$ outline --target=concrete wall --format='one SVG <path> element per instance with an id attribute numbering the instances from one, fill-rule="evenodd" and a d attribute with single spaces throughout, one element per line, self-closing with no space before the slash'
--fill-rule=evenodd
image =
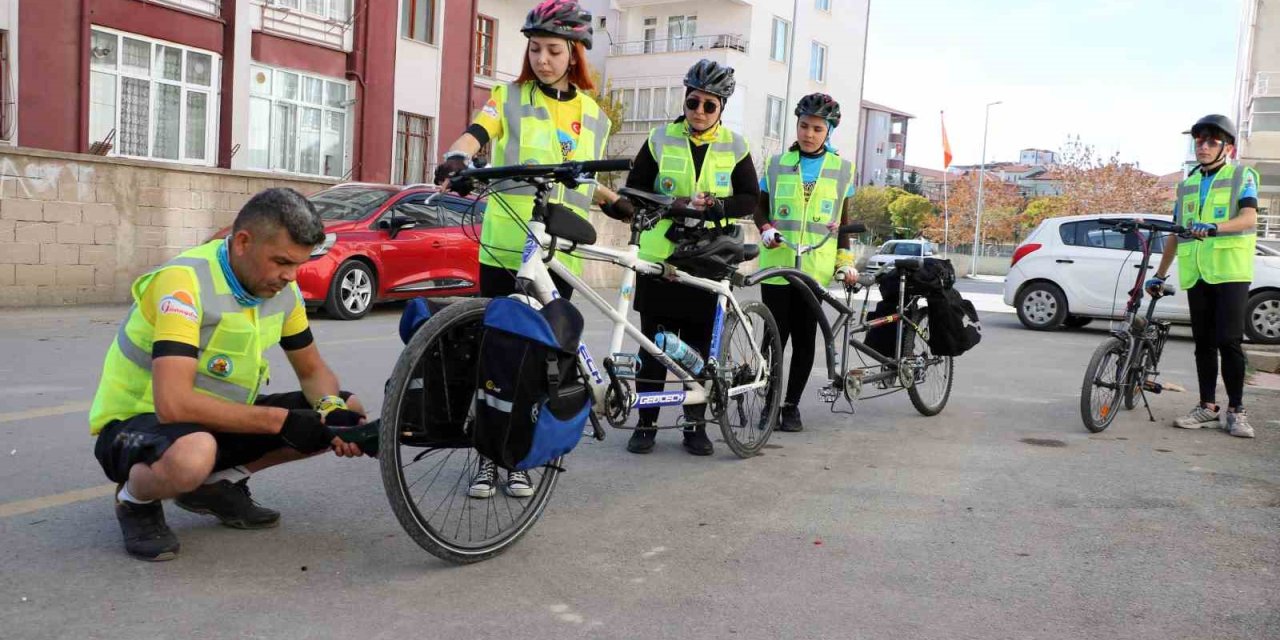
<path id="1" fill-rule="evenodd" d="M 0 149 L 0 307 L 23 307 L 37 305 L 128 302 L 131 283 L 138 275 L 209 238 L 217 230 L 231 223 L 240 207 L 257 191 L 274 186 L 291 186 L 308 195 L 332 183 L 268 173 L 231 171 L 26 149 Z"/>

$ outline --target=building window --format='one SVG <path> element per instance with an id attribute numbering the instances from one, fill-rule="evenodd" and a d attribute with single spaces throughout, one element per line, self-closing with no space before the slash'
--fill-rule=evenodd
<path id="1" fill-rule="evenodd" d="M 615 101 L 625 106 L 622 125 L 620 133 L 648 133 L 652 128 L 667 124 L 683 113 L 684 87 L 669 86 L 620 89 L 613 90 L 612 96 Z"/>
<path id="2" fill-rule="evenodd" d="M 435 44 L 435 12 L 436 4 L 435 0 L 402 0 L 401 36 L 403 37 L 423 42 L 429 44 Z"/>
<path id="3" fill-rule="evenodd" d="M 653 53 L 654 47 L 654 43 L 657 39 L 657 17 L 647 17 L 643 19 L 643 53 Z"/>
<path id="4" fill-rule="evenodd" d="M 783 99 L 775 96 L 769 95 L 767 99 L 766 122 L 767 127 L 765 137 L 779 141 L 782 137 L 784 124 L 784 115 L 785 105 Z"/>
<path id="5" fill-rule="evenodd" d="M 97 144 L 96 151 L 113 155 L 211 165 L 214 161 L 215 137 L 218 110 L 219 56 L 213 53 L 152 39 L 95 27 L 91 32 L 90 65 L 89 144 Z"/>
<path id="6" fill-rule="evenodd" d="M 11 73 L 8 32 L 0 30 L 0 140 L 11 140 L 13 132 L 13 122 L 14 100 L 11 82 Z"/>
<path id="7" fill-rule="evenodd" d="M 697 16 L 669 16 L 667 32 L 669 43 L 668 51 L 685 51 L 691 49 L 696 34 Z"/>
<path id="8" fill-rule="evenodd" d="M 350 18 L 350 0 L 268 0 L 268 4 L 284 7 L 295 10 L 326 20 L 344 22 Z"/>
<path id="9" fill-rule="evenodd" d="M 786 62 L 788 57 L 788 49 L 790 30 L 790 23 L 778 17 L 773 17 L 772 32 L 770 55 L 770 61 Z"/>
<path id="10" fill-rule="evenodd" d="M 433 181 L 429 172 L 435 169 L 429 164 L 429 159 L 434 157 L 433 153 L 432 118 L 404 112 L 398 112 L 395 155 L 394 175 L 393 179 L 396 184 L 429 183 Z"/>
<path id="11" fill-rule="evenodd" d="M 811 49 L 810 74 L 810 79 L 816 82 L 822 83 L 826 83 L 827 65 L 827 46 L 813 41 Z"/>
<path id="12" fill-rule="evenodd" d="M 476 25 L 476 50 L 475 73 L 480 76 L 491 77 L 495 76 L 496 19 L 479 14 Z"/>
<path id="13" fill-rule="evenodd" d="M 816 8 L 820 11 L 829 12 L 831 11 L 831 0 L 816 0 L 815 4 Z"/>
<path id="14" fill-rule="evenodd" d="M 1280 97 L 1257 97 L 1252 100 L 1249 129 L 1250 133 L 1255 132 L 1273 132 L 1280 131 Z"/>
<path id="15" fill-rule="evenodd" d="M 253 169 L 279 171 L 341 178 L 347 174 L 349 85 L 346 81 L 255 65 L 250 66 L 250 98 L 248 164 Z"/>

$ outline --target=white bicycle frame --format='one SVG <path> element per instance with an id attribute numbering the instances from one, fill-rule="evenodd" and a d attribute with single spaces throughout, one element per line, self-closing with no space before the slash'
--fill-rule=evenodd
<path id="1" fill-rule="evenodd" d="M 626 268 L 616 304 L 611 306 L 606 300 L 556 259 L 546 260 L 553 238 L 545 233 L 545 222 L 527 221 L 528 234 L 517 278 L 531 282 L 535 299 L 543 305 L 560 296 L 550 275 L 551 271 L 565 280 L 573 290 L 580 293 L 594 307 L 606 315 L 613 324 L 610 345 L 610 354 L 621 354 L 624 335 L 629 336 L 648 354 L 659 361 L 683 383 L 685 390 L 635 393 L 628 400 L 631 408 L 639 408 L 702 404 L 708 401 L 709 383 L 699 383 L 691 373 L 669 357 L 647 336 L 627 319 L 637 274 L 663 275 L 664 265 L 639 259 L 637 245 L 630 243 L 625 251 L 589 245 L 579 246 L 562 239 L 556 239 L 556 251 L 569 250 L 583 258 L 601 260 Z M 700 278 L 675 269 L 674 282 L 718 294 L 708 364 L 721 359 L 720 343 L 727 312 L 732 312 L 750 334 L 752 328 L 727 282 Z M 591 378 L 590 382 L 596 411 L 603 407 L 610 381 L 602 375 L 586 345 L 581 343 L 578 352 L 579 361 Z M 761 367 L 752 382 L 730 388 L 727 395 L 732 398 L 768 384 L 768 367 Z M 755 358 L 763 360 L 760 345 L 751 343 Z"/>

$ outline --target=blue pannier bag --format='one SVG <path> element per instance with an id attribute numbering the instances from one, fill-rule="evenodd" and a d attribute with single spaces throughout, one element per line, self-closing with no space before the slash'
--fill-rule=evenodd
<path id="1" fill-rule="evenodd" d="M 478 452 L 506 470 L 525 470 L 547 465 L 571 451 L 579 442 L 591 408 L 589 390 L 581 373 L 576 357 L 584 322 L 581 314 L 568 300 L 556 299 L 539 310 L 511 297 L 491 300 L 486 308 L 478 374 L 473 442 Z"/>

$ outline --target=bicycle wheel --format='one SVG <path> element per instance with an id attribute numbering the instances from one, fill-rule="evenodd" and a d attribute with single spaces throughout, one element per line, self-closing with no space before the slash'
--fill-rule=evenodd
<path id="1" fill-rule="evenodd" d="M 903 369 L 910 367 L 913 383 L 907 389 L 912 405 L 924 416 L 935 416 L 941 412 L 949 399 L 952 387 L 954 364 L 954 357 L 933 355 L 928 343 L 928 318 L 927 309 L 918 309 L 912 319 L 922 332 L 913 331 L 909 326 L 904 328 L 903 343 Z"/>
<path id="2" fill-rule="evenodd" d="M 779 331 L 772 315 L 762 302 L 750 302 L 742 306 L 743 318 L 731 313 L 726 320 L 721 340 L 720 359 L 721 379 L 726 387 L 727 404 L 719 419 L 724 440 L 732 452 L 743 459 L 755 456 L 768 441 L 776 424 L 781 405 L 782 383 L 782 349 Z M 755 355 L 757 346 L 761 356 Z"/>
<path id="3" fill-rule="evenodd" d="M 1086 370 L 1082 386 L 1080 406 L 1082 419 L 1086 428 L 1095 433 L 1105 430 L 1113 421 L 1122 400 L 1122 390 L 1119 382 L 1123 377 L 1122 373 L 1128 357 L 1127 346 L 1120 338 L 1112 337 L 1100 344 L 1096 349 Z"/>
<path id="4" fill-rule="evenodd" d="M 481 561 L 503 552 L 530 529 L 543 512 L 557 481 L 559 458 L 547 467 L 529 470 L 530 479 L 536 488 L 532 496 L 521 498 L 509 496 L 501 487 L 488 499 L 473 499 L 467 494 L 481 459 L 470 441 L 480 340 L 487 299 L 470 299 L 453 304 L 432 317 L 409 341 L 395 366 L 383 404 L 381 442 L 396 444 L 384 447 L 379 458 L 383 485 L 394 514 L 410 537 L 425 550 L 449 563 L 466 564 Z"/>

